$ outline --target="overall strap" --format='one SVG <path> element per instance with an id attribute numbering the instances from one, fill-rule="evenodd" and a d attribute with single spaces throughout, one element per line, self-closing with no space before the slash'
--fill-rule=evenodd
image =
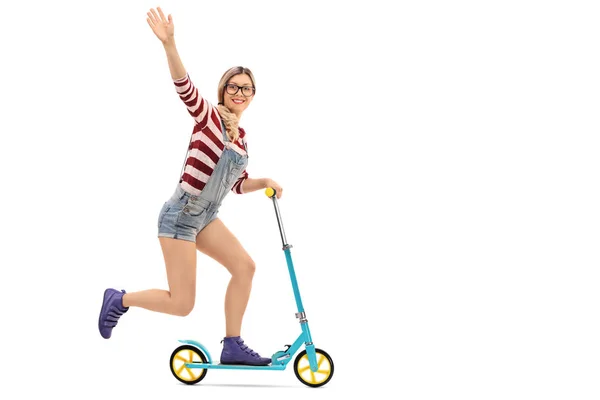
<path id="1" fill-rule="evenodd" d="M 221 125 L 224 142 L 226 143 L 225 146 L 228 147 L 227 142 L 231 143 L 227 134 L 227 133 L 223 120 L 221 119 L 220 121 Z M 243 144 L 247 155 L 248 153 L 246 141 L 242 139 L 242 142 Z"/>
<path id="2" fill-rule="evenodd" d="M 226 128 L 222 119 L 220 119 L 221 130 L 222 132 L 224 142 L 226 143 L 230 141 L 227 134 Z M 227 144 L 226 145 L 227 147 Z"/>
<path id="3" fill-rule="evenodd" d="M 183 163 L 182 168 L 180 172 L 180 177 L 179 182 L 180 184 L 183 180 L 183 174 L 188 157 L 189 151 L 190 151 L 192 147 L 192 144 L 193 132 L 190 136 L 190 141 L 186 150 L 186 151 Z"/>

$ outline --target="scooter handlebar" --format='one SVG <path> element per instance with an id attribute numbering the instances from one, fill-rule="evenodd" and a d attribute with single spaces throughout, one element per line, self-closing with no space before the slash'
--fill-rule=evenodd
<path id="1" fill-rule="evenodd" d="M 265 191 L 266 196 L 270 198 L 271 198 L 276 195 L 276 190 L 272 188 L 268 187 Z"/>

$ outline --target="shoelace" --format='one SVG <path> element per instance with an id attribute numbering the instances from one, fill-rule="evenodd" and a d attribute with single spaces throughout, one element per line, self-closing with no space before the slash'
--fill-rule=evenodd
<path id="1" fill-rule="evenodd" d="M 106 319 L 104 323 L 105 326 L 112 327 L 114 328 L 117 324 L 119 319 L 124 313 L 125 312 L 115 306 L 111 306 L 109 311 L 107 314 Z"/>
<path id="2" fill-rule="evenodd" d="M 241 350 L 242 350 L 254 357 L 260 357 L 258 353 L 257 353 L 251 349 L 246 345 L 245 345 L 243 340 L 237 340 L 238 345 L 240 345 Z"/>

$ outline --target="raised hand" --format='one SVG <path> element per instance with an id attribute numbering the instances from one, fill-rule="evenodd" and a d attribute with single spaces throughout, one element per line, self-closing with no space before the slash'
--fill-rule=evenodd
<path id="1" fill-rule="evenodd" d="M 154 33 L 160 41 L 164 44 L 173 39 L 174 33 L 174 26 L 171 14 L 169 14 L 167 19 L 159 6 L 156 10 L 152 8 L 147 14 L 148 16 L 147 21 Z"/>

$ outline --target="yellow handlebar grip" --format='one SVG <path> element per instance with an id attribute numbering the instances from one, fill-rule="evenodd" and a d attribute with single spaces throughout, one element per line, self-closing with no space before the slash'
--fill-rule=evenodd
<path id="1" fill-rule="evenodd" d="M 270 198 L 274 196 L 275 194 L 275 190 L 272 188 L 268 188 L 265 190 L 265 194 Z"/>

